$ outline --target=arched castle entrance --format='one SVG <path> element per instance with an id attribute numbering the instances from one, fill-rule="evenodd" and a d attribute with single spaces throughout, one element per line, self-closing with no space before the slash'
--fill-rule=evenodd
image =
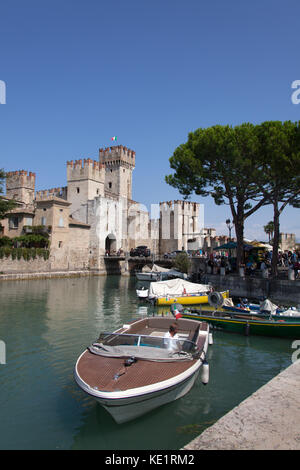
<path id="1" fill-rule="evenodd" d="M 105 242 L 105 249 L 106 253 L 113 254 L 113 252 L 116 252 L 117 247 L 116 238 L 114 234 L 111 233 L 106 237 Z"/>

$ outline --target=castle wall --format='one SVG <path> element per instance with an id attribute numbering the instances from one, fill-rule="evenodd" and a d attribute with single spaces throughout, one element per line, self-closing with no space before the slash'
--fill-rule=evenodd
<path id="1" fill-rule="evenodd" d="M 51 263 L 50 258 L 47 260 L 42 259 L 44 258 L 38 257 L 36 259 L 24 260 L 22 257 L 19 261 L 16 257 L 16 259 L 12 259 L 10 255 L 8 258 L 4 257 L 5 258 L 0 259 L 0 273 L 22 273 L 49 272 L 51 269 Z"/>
<path id="2" fill-rule="evenodd" d="M 296 245 L 295 234 L 281 233 L 280 234 L 280 241 L 279 243 L 282 251 L 290 251 L 294 250 Z"/>
<path id="3" fill-rule="evenodd" d="M 160 254 L 178 250 L 185 250 L 190 249 L 189 244 L 194 250 L 202 245 L 199 225 L 199 209 L 200 205 L 196 203 L 187 201 L 176 201 L 172 201 L 160 203 Z M 192 243 L 188 240 L 194 240 Z"/>
<path id="4" fill-rule="evenodd" d="M 122 145 L 111 147 L 99 150 L 99 163 L 105 166 L 105 189 L 117 195 L 125 198 L 132 199 L 132 171 L 135 166 L 135 152 Z"/>
<path id="5" fill-rule="evenodd" d="M 25 204 L 32 204 L 34 199 L 36 173 L 28 172 L 24 170 L 19 170 L 21 171 L 6 172 L 6 193 L 7 197 L 23 202 Z"/>
<path id="6" fill-rule="evenodd" d="M 72 215 L 78 208 L 88 200 L 91 200 L 99 196 L 104 196 L 104 192 L 105 170 L 103 165 L 96 161 L 89 159 L 84 159 L 86 160 L 67 161 L 67 171 L 68 191 L 67 195 L 68 201 L 72 204 L 70 209 Z"/>

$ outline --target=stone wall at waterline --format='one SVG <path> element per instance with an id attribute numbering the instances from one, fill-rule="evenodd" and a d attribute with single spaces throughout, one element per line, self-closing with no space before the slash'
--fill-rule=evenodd
<path id="1" fill-rule="evenodd" d="M 217 291 L 229 290 L 230 296 L 233 297 L 239 297 L 259 300 L 265 298 L 269 298 L 276 303 L 277 302 L 285 304 L 287 303 L 300 304 L 300 280 L 293 281 L 285 279 L 267 279 L 251 277 L 240 277 L 236 275 L 227 275 L 225 276 L 209 274 L 205 274 L 202 279 L 203 281 L 211 283 Z"/>
<path id="2" fill-rule="evenodd" d="M 46 260 L 40 256 L 35 259 L 25 260 L 23 258 L 19 259 L 14 259 L 10 256 L 8 257 L 3 257 L 0 261 L 0 273 L 25 273 L 42 272 L 46 272 L 51 270 L 51 262 L 50 258 Z"/>

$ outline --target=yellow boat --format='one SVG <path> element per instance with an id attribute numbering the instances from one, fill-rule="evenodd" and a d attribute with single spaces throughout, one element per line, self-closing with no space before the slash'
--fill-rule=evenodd
<path id="1" fill-rule="evenodd" d="M 178 303 L 184 305 L 207 304 L 209 303 L 208 297 L 209 293 L 205 292 L 204 293 L 194 294 L 189 294 L 178 296 L 170 296 L 170 295 L 159 297 L 156 300 L 156 305 L 160 306 L 167 305 L 171 305 L 174 303 Z M 229 291 L 220 292 L 221 296 L 222 294 L 223 299 L 228 298 L 229 298 Z"/>

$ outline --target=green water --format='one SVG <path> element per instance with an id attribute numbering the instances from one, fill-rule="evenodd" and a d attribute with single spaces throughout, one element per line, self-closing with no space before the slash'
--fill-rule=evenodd
<path id="1" fill-rule="evenodd" d="M 6 364 L 0 364 L 1 389 L 0 394 L 0 449 L 38 449 L 167 450 L 178 450 L 268 381 L 291 364 L 292 340 L 257 337 L 250 337 L 218 331 L 214 331 L 214 344 L 209 348 L 210 380 L 209 385 L 203 386 L 199 377 L 193 389 L 184 397 L 160 408 L 131 422 L 120 425 L 116 424 L 107 412 L 78 388 L 73 378 L 74 365 L 78 356 L 98 335 L 99 331 L 115 329 L 124 323 L 145 313 L 153 314 L 153 307 L 143 307 L 137 300 L 135 290 L 135 279 L 116 276 L 105 277 L 37 280 L 0 283 L 0 339 L 6 344 Z"/>

